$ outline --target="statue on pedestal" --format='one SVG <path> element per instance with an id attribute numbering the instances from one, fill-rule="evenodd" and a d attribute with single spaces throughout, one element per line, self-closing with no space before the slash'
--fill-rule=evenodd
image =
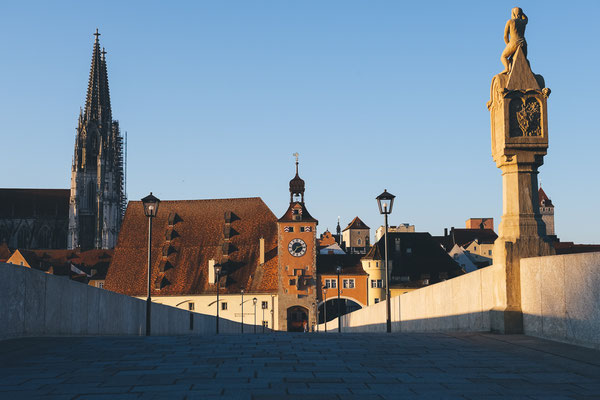
<path id="1" fill-rule="evenodd" d="M 501 73 L 506 74 L 509 72 L 513 57 L 519 47 L 521 48 L 524 56 L 527 57 L 527 43 L 525 39 L 525 31 L 528 19 L 521 8 L 516 7 L 511 10 L 511 19 L 507 21 L 504 32 L 504 39 L 506 46 L 501 56 L 501 61 L 505 68 Z"/>

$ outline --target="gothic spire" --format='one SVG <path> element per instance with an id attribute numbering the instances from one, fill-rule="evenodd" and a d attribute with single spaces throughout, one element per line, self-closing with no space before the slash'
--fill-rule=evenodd
<path id="1" fill-rule="evenodd" d="M 99 36 L 102 35 L 96 30 L 92 58 L 85 109 L 85 119 L 89 122 L 95 120 L 99 125 L 110 124 L 112 120 L 106 63 L 104 50 L 100 50 Z"/>

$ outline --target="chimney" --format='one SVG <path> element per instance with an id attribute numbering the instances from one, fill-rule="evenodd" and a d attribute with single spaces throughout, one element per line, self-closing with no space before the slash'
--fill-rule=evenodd
<path id="1" fill-rule="evenodd" d="M 263 265 L 265 261 L 265 245 L 264 238 L 260 238 L 260 242 L 259 240 L 260 246 L 259 265 Z"/>
<path id="2" fill-rule="evenodd" d="M 208 282 L 210 284 L 214 284 L 216 283 L 215 278 L 215 274 L 214 269 L 215 261 L 214 259 L 210 259 L 208 263 L 208 271 L 209 275 Z"/>
<path id="3" fill-rule="evenodd" d="M 447 237 L 448 235 L 448 228 L 444 228 L 444 236 Z"/>

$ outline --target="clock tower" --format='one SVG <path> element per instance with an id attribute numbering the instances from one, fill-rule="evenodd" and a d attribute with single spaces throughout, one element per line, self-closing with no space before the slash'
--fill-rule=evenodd
<path id="1" fill-rule="evenodd" d="M 279 259 L 278 266 L 279 278 L 278 287 L 279 317 L 279 330 L 292 331 L 302 331 L 305 321 L 309 330 L 316 322 L 315 310 L 316 298 L 316 228 L 318 221 L 311 216 L 307 210 L 304 202 L 305 182 L 298 175 L 298 154 L 294 153 L 296 160 L 296 175 L 289 183 L 290 197 L 290 205 L 286 212 L 277 222 L 278 230 L 278 251 Z"/>

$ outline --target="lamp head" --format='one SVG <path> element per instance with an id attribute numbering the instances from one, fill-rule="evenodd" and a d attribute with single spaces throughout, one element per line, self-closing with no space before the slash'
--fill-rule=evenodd
<path id="1" fill-rule="evenodd" d="M 387 191 L 387 189 L 385 189 L 383 193 L 376 197 L 376 199 L 378 203 L 380 214 L 391 214 L 395 196 Z"/>
<path id="2" fill-rule="evenodd" d="M 157 212 L 160 201 L 159 199 L 152 195 L 151 191 L 150 194 L 142 199 L 141 200 L 143 204 L 144 208 L 144 212 L 147 217 L 155 217 L 157 214 Z"/>

